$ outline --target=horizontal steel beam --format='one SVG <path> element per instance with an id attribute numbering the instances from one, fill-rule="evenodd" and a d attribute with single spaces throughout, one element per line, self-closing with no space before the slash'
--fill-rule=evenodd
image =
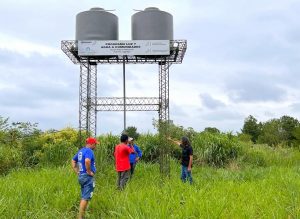
<path id="1" fill-rule="evenodd" d="M 159 109 L 159 98 L 153 97 L 127 97 L 125 101 L 126 112 L 127 111 L 158 111 Z M 124 111 L 124 98 L 122 97 L 99 97 L 95 100 L 98 102 L 94 103 L 92 102 L 89 104 L 96 105 L 96 111 Z M 86 106 L 86 101 L 87 100 L 83 101 L 83 106 Z"/>

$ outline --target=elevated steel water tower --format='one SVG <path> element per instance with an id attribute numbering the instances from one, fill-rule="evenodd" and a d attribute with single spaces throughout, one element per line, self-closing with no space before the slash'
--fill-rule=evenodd
<path id="1" fill-rule="evenodd" d="M 80 137 L 84 134 L 91 134 L 96 136 L 97 124 L 97 111 L 124 111 L 124 130 L 126 127 L 126 111 L 158 111 L 159 122 L 166 124 L 169 122 L 169 69 L 172 64 L 181 64 L 187 48 L 187 40 L 173 40 L 173 19 L 172 15 L 157 8 L 153 7 L 149 7 L 132 15 L 132 40 L 128 41 L 118 41 L 118 20 L 117 16 L 101 8 L 92 8 L 88 11 L 80 12 L 76 17 L 76 36 L 75 40 L 65 40 L 61 41 L 61 48 L 74 64 L 80 64 L 79 112 L 79 129 Z M 158 69 L 159 97 L 126 97 L 125 80 L 125 64 L 158 64 Z M 103 64 L 123 64 L 123 97 L 97 97 L 97 66 Z M 167 153 L 162 152 L 161 172 L 169 173 L 169 159 Z M 160 130 L 161 136 L 165 136 L 168 131 L 165 127 Z"/>

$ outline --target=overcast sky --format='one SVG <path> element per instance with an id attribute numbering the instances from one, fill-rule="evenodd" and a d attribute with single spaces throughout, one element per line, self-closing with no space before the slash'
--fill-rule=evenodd
<path id="1" fill-rule="evenodd" d="M 80 67 L 72 63 L 60 48 L 61 40 L 75 40 L 75 14 L 93 7 L 102 7 L 106 9 L 115 9 L 114 13 L 119 17 L 119 40 L 131 40 L 131 16 L 136 12 L 132 9 L 142 9 L 153 6 L 173 14 L 174 32 L 174 39 L 187 39 L 188 47 L 182 64 L 172 65 L 170 69 L 170 116 L 174 123 L 200 131 L 207 127 L 215 127 L 223 131 L 240 131 L 247 116 L 251 114 L 261 121 L 288 115 L 300 119 L 300 21 L 300 0 L 294 0 L 170 0 L 131 0 L 127 1 L 115 0 L 86 0 L 82 1 L 66 0 L 0 0 L 0 117 L 9 117 L 10 121 L 37 122 L 41 129 L 59 129 L 69 126 L 78 128 L 79 82 Z M 158 67 L 154 65 L 129 65 L 126 70 L 127 96 L 158 96 Z M 122 96 L 122 65 L 100 65 L 98 69 L 98 96 Z M 98 134 L 111 132 L 118 135 L 123 129 L 123 112 L 98 112 Z M 158 119 L 158 112 L 128 112 L 127 125 L 137 127 L 140 132 L 153 132 L 152 119 Z"/>

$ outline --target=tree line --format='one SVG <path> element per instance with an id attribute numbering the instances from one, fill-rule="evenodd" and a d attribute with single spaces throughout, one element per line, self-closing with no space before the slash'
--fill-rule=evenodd
<path id="1" fill-rule="evenodd" d="M 244 124 L 240 134 L 239 135 L 240 138 L 246 140 L 251 140 L 255 144 L 267 144 L 270 146 L 279 146 L 277 145 L 292 147 L 298 147 L 300 144 L 300 123 L 297 119 L 290 116 L 285 115 L 277 119 L 276 118 L 263 122 L 258 121 L 254 116 L 250 115 L 244 120 Z"/>
<path id="2" fill-rule="evenodd" d="M 300 142 L 300 125 L 298 120 L 289 116 L 283 116 L 278 119 L 272 119 L 265 122 L 259 122 L 254 116 L 250 115 L 245 120 L 241 132 L 235 133 L 230 132 L 224 133 L 214 127 L 207 127 L 202 131 L 196 131 L 191 127 L 186 128 L 172 123 L 168 125 L 168 130 L 169 136 L 173 139 L 180 140 L 182 136 L 186 136 L 191 140 L 195 153 L 195 165 L 200 165 L 205 164 L 218 167 L 225 166 L 233 160 L 244 157 L 251 161 L 252 157 L 246 150 L 256 144 L 264 144 L 273 147 L 279 146 L 299 148 Z M 50 129 L 45 131 L 40 130 L 37 123 L 23 122 L 10 122 L 8 118 L 4 118 L 0 116 L 0 175 L 8 173 L 11 169 L 20 168 L 27 168 L 42 166 L 46 165 L 57 166 L 68 164 L 71 156 L 76 152 L 80 143 L 78 139 L 78 130 L 71 128 L 66 128 L 59 130 Z M 161 146 L 159 135 L 150 133 L 142 134 L 138 133 L 136 127 L 128 127 L 126 130 L 127 134 L 136 139 L 136 143 L 143 149 L 143 162 L 158 162 Z M 109 164 L 113 163 L 113 153 L 114 147 L 119 141 L 119 136 L 110 134 L 97 136 L 101 143 L 96 151 L 99 165 L 105 163 Z M 175 160 L 180 157 L 180 148 L 176 145 L 168 144 L 168 152 Z M 158 129 L 158 121 L 153 122 L 154 127 Z"/>

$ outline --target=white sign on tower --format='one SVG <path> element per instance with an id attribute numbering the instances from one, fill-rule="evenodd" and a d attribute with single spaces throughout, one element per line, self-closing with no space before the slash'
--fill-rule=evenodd
<path id="1" fill-rule="evenodd" d="M 170 55 L 170 41 L 168 40 L 126 40 L 118 41 L 120 40 L 104 41 L 83 40 L 78 42 L 78 56 L 99 56 L 122 55 Z"/>

